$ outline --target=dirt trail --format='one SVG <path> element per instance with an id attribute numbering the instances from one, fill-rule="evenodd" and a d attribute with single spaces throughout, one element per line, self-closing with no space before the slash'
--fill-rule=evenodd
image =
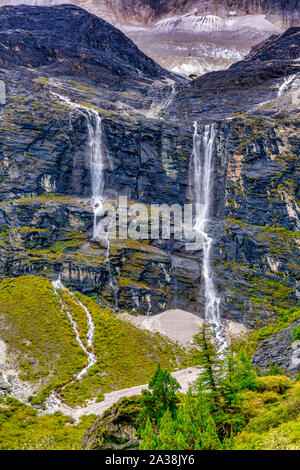
<path id="1" fill-rule="evenodd" d="M 51 412 L 60 411 L 64 414 L 72 417 L 77 420 L 82 416 L 91 414 L 100 415 L 114 404 L 118 402 L 121 398 L 129 397 L 141 394 L 142 389 L 149 387 L 146 384 L 111 392 L 104 395 L 104 401 L 97 403 L 93 402 L 84 407 L 72 408 L 57 401 L 57 406 L 53 406 Z M 181 386 L 181 391 L 186 393 L 190 384 L 194 382 L 199 374 L 199 368 L 189 368 L 174 372 L 171 375 L 176 378 Z M 54 396 L 52 400 L 56 400 Z"/>

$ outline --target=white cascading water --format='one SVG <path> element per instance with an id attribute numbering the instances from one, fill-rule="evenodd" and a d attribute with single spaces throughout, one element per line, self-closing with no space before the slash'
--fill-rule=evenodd
<path id="1" fill-rule="evenodd" d="M 104 159 L 102 143 L 102 123 L 101 118 L 96 110 L 83 106 L 73 102 L 67 97 L 52 92 L 52 94 L 64 102 L 72 109 L 78 110 L 87 119 L 88 137 L 88 144 L 90 156 L 91 187 L 92 189 L 92 205 L 94 214 L 93 235 L 93 240 L 97 240 L 99 238 L 99 234 L 97 230 L 97 225 L 98 217 L 102 215 L 102 211 L 104 198 Z M 109 284 L 114 293 L 115 303 L 115 307 L 118 311 L 118 282 L 113 276 L 110 261 L 110 249 L 109 230 L 108 228 L 106 239 L 107 249 L 105 262 L 108 267 L 109 277 Z"/>
<path id="2" fill-rule="evenodd" d="M 176 91 L 176 87 L 174 83 L 171 88 L 171 93 L 167 95 L 163 101 L 161 106 L 161 110 L 165 109 L 166 108 L 172 104 L 175 97 Z"/>
<path id="3" fill-rule="evenodd" d="M 93 238 L 97 239 L 97 216 L 101 209 L 104 198 L 103 194 L 104 186 L 104 162 L 102 146 L 102 121 L 97 111 L 93 110 L 87 109 L 87 122 L 89 139 L 90 155 L 91 187 L 92 185 L 92 200 L 94 215 L 94 221 Z"/>
<path id="4" fill-rule="evenodd" d="M 197 211 L 195 220 L 194 229 L 201 235 L 203 251 L 203 273 L 205 301 L 204 311 L 205 315 L 205 321 L 210 324 L 215 331 L 220 350 L 225 347 L 224 334 L 223 336 L 220 314 L 220 299 L 217 293 L 213 278 L 213 272 L 211 262 L 211 252 L 213 244 L 213 239 L 209 236 L 208 225 L 211 219 L 213 170 L 213 157 L 215 138 L 215 129 L 213 124 L 202 126 L 199 128 L 197 122 L 194 123 L 193 146 L 193 186 Z"/>
<path id="5" fill-rule="evenodd" d="M 211 268 L 210 257 L 213 240 L 208 236 L 207 226 L 210 219 L 211 203 L 212 167 L 212 160 L 215 132 L 213 124 L 204 126 L 203 132 L 200 133 L 197 122 L 194 123 L 193 148 L 194 180 L 195 202 L 197 205 L 197 212 L 194 229 L 201 234 L 203 241 L 203 273 L 205 293 L 205 317 L 206 321 L 212 324 L 220 325 L 220 317 L 219 308 L 220 300 L 217 295 L 212 277 L 213 273 Z"/>
<path id="6" fill-rule="evenodd" d="M 76 109 L 86 118 L 88 131 L 88 144 L 90 151 L 90 166 L 91 176 L 92 198 L 92 203 L 94 216 L 93 239 L 97 239 L 97 217 L 101 209 L 102 203 L 104 199 L 103 193 L 104 187 L 104 159 L 102 147 L 102 123 L 101 118 L 96 110 L 78 104 L 71 101 L 68 97 L 52 92 L 52 94 L 64 102 L 72 109 Z"/>
<path id="7" fill-rule="evenodd" d="M 58 279 L 52 282 L 53 287 L 57 296 L 59 297 L 64 310 L 67 314 L 74 331 L 77 343 L 87 356 L 88 363 L 86 367 L 79 372 L 76 377 L 77 380 L 80 380 L 97 361 L 96 357 L 92 350 L 93 348 L 94 333 L 95 327 L 91 314 L 81 301 L 75 297 L 73 293 L 66 288 L 61 281 L 61 276 L 59 275 Z M 70 311 L 63 300 L 59 294 L 58 290 L 63 290 L 73 297 L 78 305 L 85 311 L 87 318 L 88 325 L 87 340 L 87 345 L 89 349 L 86 348 L 81 340 L 77 324 L 73 318 Z"/>
<path id="8" fill-rule="evenodd" d="M 284 80 L 284 81 L 279 88 L 277 97 L 278 96 L 279 97 L 284 94 L 288 87 L 293 81 L 296 76 L 296 74 L 292 74 L 294 75 L 287 76 Z"/>
<path id="9" fill-rule="evenodd" d="M 106 242 L 107 248 L 106 253 L 105 264 L 107 265 L 109 277 L 109 285 L 113 292 L 114 298 L 115 308 L 117 312 L 119 308 L 119 303 L 118 296 L 119 288 L 117 278 L 113 276 L 112 271 L 110 260 L 110 245 L 109 232 L 110 228 L 109 226 L 106 235 Z"/>

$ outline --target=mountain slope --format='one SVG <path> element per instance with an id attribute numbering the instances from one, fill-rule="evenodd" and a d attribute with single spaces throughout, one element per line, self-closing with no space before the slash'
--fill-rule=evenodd
<path id="1" fill-rule="evenodd" d="M 1 354 L 0 373 L 4 373 L 6 387 L 15 397 L 24 401 L 34 395 L 30 403 L 40 405 L 53 389 L 60 393 L 63 400 L 72 406 L 84 403 L 87 399 L 101 397 L 103 393 L 145 383 L 151 377 L 158 361 L 166 368 L 176 369 L 182 358 L 183 368 L 187 361 L 186 354 L 182 349 L 158 335 L 143 331 L 124 321 L 119 319 L 107 308 L 101 308 L 94 300 L 80 296 L 82 303 L 90 310 L 95 326 L 93 348 L 97 361 L 81 379 L 77 378 L 78 374 L 87 364 L 86 355 L 79 346 L 70 317 L 76 322 L 81 340 L 85 344 L 87 332 L 87 320 L 85 311 L 77 301 L 76 297 L 65 291 L 56 292 L 47 279 L 31 276 L 23 276 L 13 280 L 5 280 L 0 283 L 0 300 L 1 322 L 0 337 L 4 347 L 4 354 Z"/>
<path id="2" fill-rule="evenodd" d="M 204 2 L 199 0 L 74 0 L 69 2 L 87 9 L 89 11 L 114 23 L 148 24 L 152 24 L 163 18 L 178 15 L 183 15 L 189 12 L 193 9 L 197 10 L 197 16 L 214 15 L 221 17 L 229 17 L 235 14 L 239 15 L 260 14 L 267 15 L 268 19 L 275 24 L 282 27 L 286 27 L 299 24 L 299 0 L 208 0 Z M 25 3 L 35 5 L 57 5 L 67 3 L 63 0 L 29 0 Z M 1 0 L 0 5 L 19 5 L 25 2 L 21 0 Z"/>
<path id="3" fill-rule="evenodd" d="M 299 113 L 296 95 L 299 65 L 299 28 L 292 28 L 260 45 L 244 60 L 224 71 L 214 72 L 191 82 L 174 78 L 140 53 L 123 35 L 106 23 L 75 7 L 66 6 L 53 8 L 5 8 L 0 11 L 3 21 L 0 77 L 7 84 L 7 104 L 0 107 L 0 199 L 0 257 L 1 277 L 18 278 L 35 274 L 51 289 L 49 282 L 59 277 L 66 287 L 90 296 L 84 300 L 95 309 L 105 300 L 114 309 L 124 310 L 133 314 L 154 315 L 168 309 L 180 309 L 203 316 L 206 303 L 203 248 L 187 251 L 182 240 L 107 240 L 95 240 L 92 195 L 94 143 L 101 152 L 103 196 L 116 204 L 119 195 L 127 196 L 129 202 L 145 203 L 148 212 L 150 204 L 183 204 L 195 202 L 194 153 L 196 120 L 199 132 L 212 122 L 215 136 L 212 155 L 211 188 L 211 213 L 208 228 L 211 239 L 210 262 L 222 318 L 233 319 L 258 332 L 257 344 L 273 336 L 283 338 L 287 347 L 282 353 L 282 366 L 289 369 L 293 339 L 288 328 L 299 319 L 298 273 L 299 267 Z M 85 388 L 84 379 L 82 388 L 71 387 L 69 398 L 85 399 L 94 383 Z M 264 367 L 267 357 L 264 345 L 257 353 L 256 362 Z M 70 25 L 75 27 L 80 16 L 84 19 L 78 36 L 72 34 Z M 126 379 L 118 369 L 116 388 Z M 24 65 L 15 46 L 23 50 Z M 109 328 L 109 341 L 113 344 L 114 332 Z M 101 132 L 90 132 L 100 122 Z M 28 303 L 21 317 L 27 318 Z M 102 347 L 110 349 L 105 340 Z M 120 73 L 115 67 L 120 61 Z M 17 34 L 11 36 L 9 27 Z"/>
<path id="4" fill-rule="evenodd" d="M 129 77 L 137 80 L 160 79 L 171 76 L 146 56 L 121 32 L 103 20 L 91 15 L 82 9 L 70 6 L 50 8 L 45 7 L 37 10 L 33 7 L 21 6 L 16 10 L 11 7 L 4 7 L 0 9 L 0 65 L 55 68 L 58 73 L 71 73 L 75 75 L 87 75 L 95 81 L 102 79 L 106 76 L 119 81 L 123 78 Z M 68 19 L 66 22 L 66 11 Z"/>

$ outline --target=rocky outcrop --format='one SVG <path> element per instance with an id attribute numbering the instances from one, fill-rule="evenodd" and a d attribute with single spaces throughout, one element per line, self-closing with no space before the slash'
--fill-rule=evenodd
<path id="1" fill-rule="evenodd" d="M 139 446 L 139 440 L 136 435 L 137 427 L 137 420 L 140 409 L 140 397 L 124 398 L 109 409 L 90 427 L 84 436 L 82 443 L 83 450 L 138 450 Z"/>
<path id="2" fill-rule="evenodd" d="M 294 375 L 298 375 L 300 368 L 300 341 L 292 341 L 292 330 L 299 325 L 300 321 L 296 321 L 279 333 L 272 336 L 272 338 L 264 340 L 253 358 L 253 364 L 262 369 L 267 369 L 271 362 L 277 365 L 289 374 Z"/>
<path id="3" fill-rule="evenodd" d="M 174 117 L 174 113 L 179 120 L 183 117 L 206 120 L 231 119 L 254 109 L 256 115 L 277 115 L 281 110 L 278 101 L 273 102 L 278 96 L 279 89 L 285 78 L 299 73 L 299 66 L 298 59 L 300 51 L 300 28 L 290 28 L 281 35 L 277 36 L 271 36 L 268 40 L 253 48 L 249 55 L 245 59 L 234 64 L 225 71 L 219 71 L 206 74 L 193 81 L 187 86 L 178 86 L 176 96 L 175 106 L 170 107 L 165 110 L 166 115 Z M 295 99 L 290 105 L 291 111 L 295 111 L 300 103 L 296 97 L 290 96 Z M 261 107 L 268 104 L 267 110 Z"/>

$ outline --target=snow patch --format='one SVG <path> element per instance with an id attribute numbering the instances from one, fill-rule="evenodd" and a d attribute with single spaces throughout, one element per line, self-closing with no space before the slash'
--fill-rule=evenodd
<path id="1" fill-rule="evenodd" d="M 237 16 L 233 15 L 228 18 L 224 18 L 214 15 L 198 16 L 193 12 L 180 16 L 175 16 L 164 19 L 156 23 L 154 27 L 157 31 L 170 33 L 176 32 L 203 33 L 218 32 L 222 31 L 233 32 L 249 30 L 255 30 L 259 32 L 280 32 L 280 29 L 266 19 L 265 15 L 255 15 Z"/>

